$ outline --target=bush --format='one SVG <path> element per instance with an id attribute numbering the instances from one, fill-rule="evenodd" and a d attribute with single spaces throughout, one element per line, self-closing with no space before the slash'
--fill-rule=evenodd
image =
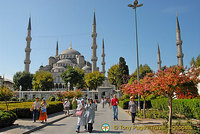
<path id="1" fill-rule="evenodd" d="M 50 96 L 49 99 L 49 101 L 55 101 L 55 97 L 54 96 Z"/>
<path id="2" fill-rule="evenodd" d="M 178 114 L 184 115 L 185 117 L 189 118 L 193 118 L 200 119 L 200 99 L 174 99 L 172 102 L 172 109 L 173 115 Z M 162 99 L 159 99 L 151 100 L 152 108 L 155 109 L 166 111 L 168 111 L 168 99 L 166 98 Z"/>
<path id="3" fill-rule="evenodd" d="M 17 101 L 18 100 L 14 97 L 13 97 L 9 100 L 13 101 Z"/>
<path id="4" fill-rule="evenodd" d="M 25 102 L 26 100 L 26 98 L 20 98 L 20 102 Z"/>
<path id="5" fill-rule="evenodd" d="M 16 114 L 11 111 L 0 111 L 0 128 L 8 126 L 10 126 L 14 123 L 17 118 Z"/>
<path id="6" fill-rule="evenodd" d="M 128 107 L 130 99 L 126 99 L 122 101 L 119 101 L 119 106 L 124 109 L 128 109 Z M 152 107 L 151 102 L 152 101 L 146 101 L 146 105 L 145 108 L 147 109 Z M 142 110 L 143 108 L 143 101 L 141 98 L 140 102 L 140 106 Z M 138 100 L 136 99 L 134 101 L 138 106 Z"/>
<path id="7" fill-rule="evenodd" d="M 33 102 L 18 102 L 14 103 L 10 103 L 9 105 L 9 109 L 8 110 L 13 112 L 17 114 L 16 115 L 19 117 L 17 118 L 32 118 L 32 111 L 31 113 L 30 109 L 32 106 Z M 60 102 L 55 102 L 47 101 L 47 114 L 50 114 L 63 111 L 63 104 Z M 5 110 L 6 108 L 5 104 L 2 103 L 0 106 L 0 110 L 1 109 Z"/>

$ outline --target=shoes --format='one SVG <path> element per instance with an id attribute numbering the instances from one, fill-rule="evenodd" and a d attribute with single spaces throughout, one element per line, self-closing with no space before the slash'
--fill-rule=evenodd
<path id="1" fill-rule="evenodd" d="M 79 130 L 76 130 L 77 133 L 79 133 Z"/>
<path id="2" fill-rule="evenodd" d="M 118 120 L 118 118 L 115 119 Z"/>

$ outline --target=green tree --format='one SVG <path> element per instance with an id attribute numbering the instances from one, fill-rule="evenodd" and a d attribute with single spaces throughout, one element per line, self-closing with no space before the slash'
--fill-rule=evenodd
<path id="1" fill-rule="evenodd" d="M 122 57 L 120 57 L 119 60 L 119 75 L 118 76 L 120 81 L 120 85 L 128 83 L 129 77 L 129 69 L 127 65 L 126 66 L 126 62 L 124 58 Z"/>
<path id="2" fill-rule="evenodd" d="M 107 75 L 108 73 L 108 79 L 109 83 L 116 86 L 116 90 L 117 88 L 118 90 L 121 85 L 121 80 L 119 76 L 120 75 L 119 70 L 119 65 L 117 64 L 118 65 L 114 65 L 109 69 Z"/>
<path id="3" fill-rule="evenodd" d="M 76 88 L 79 89 L 83 89 L 87 87 L 85 82 L 84 77 L 85 73 L 84 70 L 79 68 L 80 67 L 75 67 L 75 69 L 79 74 L 80 79 L 79 80 L 77 84 L 76 83 Z"/>
<path id="4" fill-rule="evenodd" d="M 105 80 L 105 78 L 104 74 L 103 74 L 98 71 L 97 71 L 90 73 L 86 74 L 84 78 L 85 78 L 85 81 L 87 85 L 90 90 L 94 89 L 95 91 L 97 88 L 97 87 L 102 85 L 104 80 Z"/>
<path id="5" fill-rule="evenodd" d="M 153 72 L 151 68 L 146 64 L 144 65 L 140 64 L 139 71 L 139 78 L 142 79 L 145 77 L 147 73 L 152 73 Z M 134 80 L 137 80 L 137 68 L 133 74 L 132 74 L 130 79 L 129 81 L 130 85 Z"/>
<path id="6" fill-rule="evenodd" d="M 200 55 L 198 55 L 196 59 L 196 61 L 194 57 L 192 59 L 190 63 L 191 66 L 199 67 L 200 65 Z"/>
<path id="7" fill-rule="evenodd" d="M 5 101 L 6 106 L 7 108 L 7 112 L 8 110 L 8 102 L 13 96 L 14 92 L 12 90 L 11 92 L 11 88 L 10 90 L 7 86 L 2 85 L 4 86 L 0 86 L 0 98 Z"/>
<path id="8" fill-rule="evenodd" d="M 77 85 L 77 84 L 81 84 L 78 82 L 81 82 L 84 77 L 84 75 L 82 71 L 82 70 L 75 68 L 77 69 L 72 68 L 74 67 L 68 66 L 67 70 L 61 74 L 62 79 L 65 83 L 66 87 L 68 87 L 68 81 L 70 84 L 70 89 L 73 90 L 73 87 Z"/>
<path id="9" fill-rule="evenodd" d="M 44 91 L 48 91 L 52 88 L 54 87 L 52 74 L 50 72 L 46 71 L 37 71 L 36 74 L 33 75 L 33 86 L 34 90 L 42 89 L 40 90 Z"/>
<path id="10" fill-rule="evenodd" d="M 20 85 L 22 86 L 22 91 L 27 91 L 28 89 L 32 89 L 32 83 L 33 75 L 28 72 L 16 72 L 16 73 L 13 77 L 13 83 L 14 81 L 13 87 L 15 90 L 19 89 Z"/>

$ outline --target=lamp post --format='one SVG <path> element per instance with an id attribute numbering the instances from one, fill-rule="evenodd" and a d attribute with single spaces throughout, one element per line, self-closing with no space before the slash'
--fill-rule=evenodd
<path id="1" fill-rule="evenodd" d="M 137 19 L 136 12 L 136 8 L 139 7 L 143 6 L 143 4 L 138 4 L 138 2 L 139 1 L 135 0 L 133 4 L 134 5 L 128 4 L 128 7 L 132 7 L 135 11 L 135 22 L 136 36 L 136 47 L 137 61 L 137 80 L 139 84 L 139 64 L 138 49 L 138 42 L 137 27 Z M 139 112 L 141 110 L 140 105 L 140 96 L 138 93 L 138 106 Z"/>
<path id="2" fill-rule="evenodd" d="M 22 94 L 20 93 L 22 93 L 21 89 L 22 91 L 22 86 L 20 84 L 19 91 L 20 91 L 19 94 L 19 101 L 21 101 Z"/>

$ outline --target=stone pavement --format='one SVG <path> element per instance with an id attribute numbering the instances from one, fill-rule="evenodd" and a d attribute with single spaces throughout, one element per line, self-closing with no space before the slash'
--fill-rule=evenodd
<path id="1" fill-rule="evenodd" d="M 98 109 L 95 114 L 96 114 L 95 118 L 94 129 L 93 133 L 104 133 L 101 128 L 104 123 L 105 123 L 109 124 L 110 128 L 109 132 L 106 133 L 115 133 L 120 134 L 118 133 L 131 134 L 151 134 L 153 133 L 144 126 L 151 125 L 161 125 L 164 120 L 144 119 L 140 119 L 136 118 L 135 124 L 131 124 L 131 118 L 129 114 L 119 107 L 118 109 L 119 115 L 119 120 L 117 121 L 113 121 L 113 113 L 112 109 L 109 108 L 108 103 L 103 109 L 101 104 L 98 104 Z M 39 122 L 35 123 L 34 124 L 32 120 L 24 120 L 18 119 L 13 126 L 7 128 L 1 129 L 0 130 L 0 134 L 20 134 L 24 133 L 41 134 L 76 134 L 75 129 L 76 131 L 77 117 L 71 117 L 73 116 L 68 117 L 63 114 L 63 112 L 61 112 L 49 116 L 47 124 L 42 124 Z M 81 127 L 81 133 L 88 133 L 83 130 L 83 127 Z"/>

